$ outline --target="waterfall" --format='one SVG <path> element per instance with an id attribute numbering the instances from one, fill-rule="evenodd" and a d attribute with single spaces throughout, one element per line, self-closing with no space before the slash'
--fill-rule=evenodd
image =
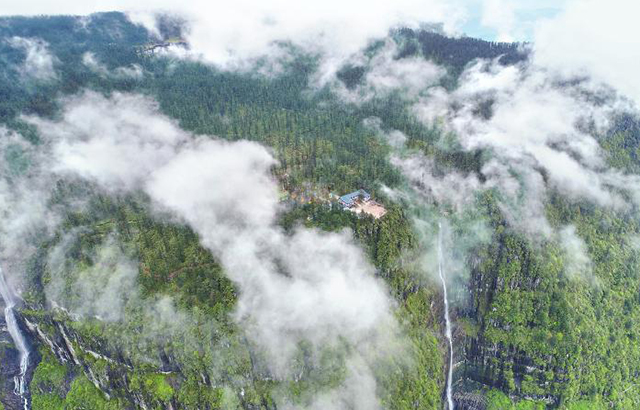
<path id="1" fill-rule="evenodd" d="M 8 285 L 5 279 L 1 267 L 0 270 L 0 293 L 5 303 L 5 308 L 4 312 L 8 330 L 20 355 L 20 374 L 14 378 L 14 393 L 21 398 L 24 410 L 29 410 L 29 401 L 27 396 L 28 388 L 26 381 L 26 376 L 29 363 L 29 351 L 27 343 L 22 331 L 18 325 L 14 309 L 16 302 L 15 297 Z"/>
<path id="2" fill-rule="evenodd" d="M 454 410 L 454 405 L 452 395 L 453 350 L 452 332 L 449 311 L 449 304 L 448 300 L 446 278 L 444 268 L 443 243 L 442 223 L 439 223 L 438 240 L 438 272 L 443 288 L 444 310 L 444 314 L 446 326 L 446 338 L 448 339 L 449 347 L 449 362 L 446 386 L 446 393 L 448 405 L 448 410 Z"/>

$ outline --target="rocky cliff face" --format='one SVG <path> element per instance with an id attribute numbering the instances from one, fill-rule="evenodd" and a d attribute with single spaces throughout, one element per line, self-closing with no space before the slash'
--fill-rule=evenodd
<path id="1" fill-rule="evenodd" d="M 20 353 L 16 347 L 7 327 L 4 311 L 5 306 L 1 297 L 0 300 L 0 339 L 0 401 L 6 410 L 23 410 L 23 405 L 21 397 L 17 394 L 16 387 L 16 380 L 20 373 Z M 31 361 L 27 373 L 26 378 L 27 384 L 31 379 L 35 368 L 39 360 L 37 352 L 31 357 Z M 16 314 L 18 325 L 29 338 L 31 336 L 27 329 L 26 324 L 20 314 Z M 34 339 L 29 339 L 28 342 L 33 343 Z M 30 400 L 28 393 L 27 400 Z"/>
<path id="2" fill-rule="evenodd" d="M 454 402 L 457 410 L 486 410 L 488 405 L 487 400 L 484 396 L 479 394 L 465 393 L 458 393 L 454 395 Z"/>
<path id="3" fill-rule="evenodd" d="M 120 395 L 125 392 L 131 395 L 132 402 L 142 409 L 153 408 L 152 404 L 147 402 L 139 392 L 132 392 L 127 390 L 127 370 L 131 370 L 131 364 L 126 360 L 121 352 L 109 351 L 98 339 L 86 340 L 82 338 L 62 320 L 55 320 L 51 314 L 39 314 L 37 315 L 25 315 L 24 320 L 25 324 L 32 337 L 42 346 L 50 351 L 58 362 L 83 373 L 95 387 L 99 390 L 108 398 L 113 396 L 117 390 Z M 105 365 L 95 366 L 98 361 Z"/>
<path id="4" fill-rule="evenodd" d="M 73 380 L 83 375 L 107 399 L 116 399 L 124 409 L 153 409 L 158 408 L 173 409 L 179 407 L 174 398 L 158 396 L 152 387 L 132 380 L 147 372 L 158 375 L 168 375 L 170 380 L 169 384 L 174 387 L 185 378 L 172 355 L 159 345 L 155 353 L 158 357 L 154 364 L 149 363 L 144 369 L 136 368 L 125 352 L 108 346 L 98 337 L 83 335 L 73 329 L 67 320 L 49 312 L 25 312 L 23 319 L 27 330 L 37 345 L 51 352 L 56 361 L 68 370 L 66 384 L 61 390 L 68 391 Z M 210 389 L 211 385 L 208 376 L 202 374 L 198 382 Z"/>
<path id="5" fill-rule="evenodd" d="M 21 408 L 20 397 L 14 393 L 15 384 L 13 379 L 20 373 L 20 360 L 18 350 L 14 347 L 12 338 L 8 332 L 4 315 L 0 315 L 0 401 L 6 409 L 17 410 Z M 0 304 L 0 313 L 4 311 L 4 306 Z"/>
<path id="6" fill-rule="evenodd" d="M 531 303 L 533 307 L 527 317 L 521 313 L 524 308 L 518 295 L 539 295 L 543 292 L 540 288 L 540 279 L 533 273 L 531 255 L 525 252 L 519 255 L 507 255 L 508 250 L 502 245 L 496 245 L 494 258 L 482 267 L 476 262 L 466 285 L 464 300 L 456 311 L 457 331 L 455 335 L 457 348 L 454 378 L 461 392 L 471 393 L 479 390 L 496 389 L 506 393 L 514 399 L 530 399 L 558 405 L 560 398 L 551 384 L 562 385 L 564 370 L 554 366 L 554 358 L 530 348 L 533 334 L 540 334 L 535 321 L 536 309 L 534 296 Z M 525 319 L 513 318 L 520 314 Z M 520 338 L 513 337 L 517 330 Z M 510 266 L 510 272 L 504 266 Z"/>

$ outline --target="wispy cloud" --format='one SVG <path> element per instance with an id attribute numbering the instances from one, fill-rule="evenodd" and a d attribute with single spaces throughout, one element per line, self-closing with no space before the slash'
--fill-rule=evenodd
<path id="1" fill-rule="evenodd" d="M 560 230 L 557 239 L 561 246 L 564 252 L 565 264 L 565 273 L 570 279 L 577 280 L 583 280 L 592 285 L 598 285 L 597 277 L 593 273 L 593 263 L 590 258 L 587 246 L 583 239 L 577 234 L 575 226 L 569 225 Z"/>
<path id="2" fill-rule="evenodd" d="M 117 67 L 113 70 L 110 71 L 106 65 L 99 61 L 95 54 L 87 51 L 82 57 L 82 61 L 85 66 L 95 73 L 103 77 L 141 79 L 144 75 L 144 71 L 140 65 L 136 64 L 126 67 Z"/>
<path id="3" fill-rule="evenodd" d="M 118 321 L 124 319 L 124 309 L 130 299 L 139 297 L 136 284 L 138 270 L 137 263 L 123 253 L 118 244 L 113 238 L 107 239 L 91 257 L 94 263 L 90 266 L 74 266 L 68 263 L 68 248 L 79 232 L 71 232 L 50 252 L 48 262 L 49 280 L 46 287 L 47 298 L 53 306 L 62 306 L 74 315 L 86 318 L 96 318 L 107 321 Z"/>
<path id="4" fill-rule="evenodd" d="M 57 74 L 54 66 L 57 60 L 50 52 L 48 48 L 48 44 L 43 40 L 35 38 L 26 38 L 15 36 L 7 40 L 12 47 L 22 50 L 25 54 L 25 59 L 19 70 L 24 75 L 29 79 L 45 81 L 57 79 Z"/>
<path id="5" fill-rule="evenodd" d="M 594 135 L 605 131 L 610 125 L 611 114 L 621 108 L 628 108 L 612 96 L 605 105 L 596 103 L 588 97 L 591 83 L 572 85 L 560 82 L 546 71 L 534 65 L 504 67 L 490 62 L 480 62 L 464 72 L 458 88 L 451 93 L 435 89 L 412 108 L 416 115 L 428 124 L 439 121 L 458 138 L 463 151 L 481 150 L 490 153 L 491 158 L 482 169 L 483 188 L 496 188 L 511 200 L 505 201 L 505 211 L 510 215 L 517 209 L 539 209 L 536 214 L 541 215 L 548 189 L 554 189 L 574 200 L 587 200 L 602 206 L 618 209 L 626 208 L 630 205 L 621 192 L 626 190 L 636 199 L 640 180 L 636 177 L 607 167 L 604 153 Z M 547 224 L 537 218 L 530 227 L 537 227 L 548 233 Z M 511 220 L 515 223 L 522 221 L 517 212 Z"/>
<path id="6" fill-rule="evenodd" d="M 436 85 L 446 74 L 446 70 L 418 55 L 406 58 L 398 58 L 399 49 L 393 40 L 386 40 L 383 47 L 374 53 L 360 52 L 348 59 L 345 64 L 362 69 L 363 73 L 360 82 L 353 87 L 349 88 L 340 81 L 334 81 L 334 88 L 341 98 L 349 102 L 358 104 L 369 101 L 375 98 L 385 98 L 394 93 L 407 100 L 414 100 L 430 86 Z"/>
<path id="7" fill-rule="evenodd" d="M 37 243 L 51 233 L 59 220 L 59 215 L 55 206 L 51 205 L 49 193 L 53 182 L 46 172 L 48 162 L 37 147 L 17 133 L 0 126 L 0 175 L 0 217 L 3 221 L 0 225 L 0 263 L 2 263 L 4 273 L 15 288 L 21 289 L 23 276 L 29 259 L 37 250 Z"/>

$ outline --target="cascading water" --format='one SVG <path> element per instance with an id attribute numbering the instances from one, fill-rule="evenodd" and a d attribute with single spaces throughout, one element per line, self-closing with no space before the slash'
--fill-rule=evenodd
<path id="1" fill-rule="evenodd" d="M 446 393 L 448 406 L 448 410 L 454 410 L 454 405 L 452 395 L 453 352 L 452 332 L 449 311 L 449 304 L 448 300 L 446 278 L 444 270 L 443 240 L 442 223 L 439 223 L 438 240 L 438 272 L 443 288 L 444 310 L 446 329 L 446 338 L 448 339 L 449 347 L 449 362 L 446 386 Z"/>
<path id="2" fill-rule="evenodd" d="M 28 389 L 26 378 L 29 361 L 29 354 L 30 354 L 26 340 L 17 322 L 14 309 L 16 302 L 15 298 L 5 279 L 1 267 L 0 269 L 0 293 L 5 303 L 5 307 L 4 312 L 8 330 L 20 355 L 20 373 L 14 379 L 14 393 L 19 396 L 22 402 L 24 410 L 29 410 Z"/>

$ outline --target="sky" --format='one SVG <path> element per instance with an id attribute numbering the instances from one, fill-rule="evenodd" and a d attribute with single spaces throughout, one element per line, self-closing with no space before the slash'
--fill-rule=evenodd
<path id="1" fill-rule="evenodd" d="M 474 0 L 467 2 L 468 17 L 461 27 L 461 31 L 467 35 L 473 37 L 496 41 L 533 41 L 536 24 L 544 20 L 554 18 L 564 10 L 567 0 Z"/>

